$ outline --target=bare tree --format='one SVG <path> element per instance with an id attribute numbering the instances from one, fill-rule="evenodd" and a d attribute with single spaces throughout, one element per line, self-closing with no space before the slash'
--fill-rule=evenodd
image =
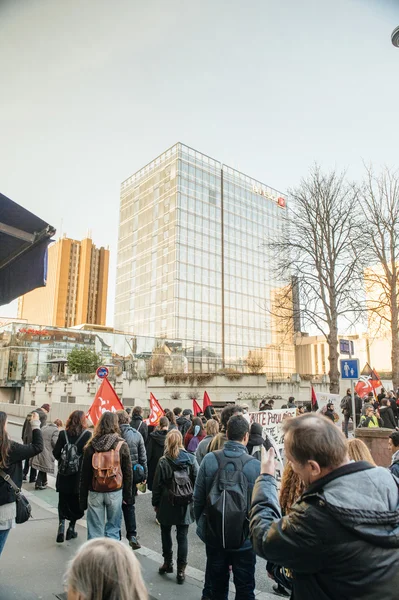
<path id="1" fill-rule="evenodd" d="M 399 386 L 399 211 L 399 172 L 386 169 L 376 176 L 371 168 L 368 168 L 365 182 L 361 190 L 361 203 L 363 216 L 361 246 L 361 258 L 364 269 L 364 275 L 366 291 L 366 300 L 369 318 L 369 331 L 372 336 L 387 336 L 391 341 L 392 378 L 395 389 Z"/>
<path id="2" fill-rule="evenodd" d="M 280 320 L 284 317 L 291 328 L 298 331 L 303 327 L 312 327 L 325 336 L 329 349 L 329 376 L 331 393 L 339 393 L 338 344 L 338 326 L 344 322 L 353 323 L 360 315 L 357 303 L 359 296 L 358 269 L 355 242 L 357 235 L 358 193 L 355 186 L 346 182 L 345 175 L 333 172 L 325 174 L 315 165 L 306 179 L 302 179 L 298 187 L 291 191 L 289 207 L 286 213 L 286 235 L 277 237 L 267 244 L 272 252 L 276 275 L 285 294 L 281 294 L 277 314 Z"/>

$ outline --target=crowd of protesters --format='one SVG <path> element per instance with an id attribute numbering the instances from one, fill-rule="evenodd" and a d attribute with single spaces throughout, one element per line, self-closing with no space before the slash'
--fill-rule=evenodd
<path id="1" fill-rule="evenodd" d="M 197 534 L 206 546 L 206 562 L 202 600 L 227 600 L 232 571 L 237 600 L 255 600 L 255 568 L 257 555 L 266 560 L 267 575 L 273 580 L 273 591 L 279 596 L 300 600 L 372 599 L 378 597 L 394 600 L 399 582 L 399 442 L 397 398 L 384 392 L 362 399 L 355 398 L 356 426 L 391 428 L 388 444 L 393 459 L 390 468 L 377 467 L 368 447 L 358 438 L 346 439 L 352 415 L 352 401 L 350 389 L 341 401 L 344 434 L 337 425 L 335 408 L 331 402 L 321 414 L 313 413 L 307 404 L 299 405 L 292 396 L 285 406 L 296 414 L 283 422 L 285 466 L 281 482 L 276 482 L 276 448 L 258 422 L 251 422 L 248 405 L 229 404 L 219 414 L 213 409 L 195 417 L 190 409 L 166 411 L 156 427 L 148 427 L 141 407 L 134 407 L 131 416 L 124 410 L 104 413 L 91 433 L 83 411 L 73 411 L 64 426 L 60 420 L 48 421 L 48 404 L 28 415 L 22 431 L 23 445 L 11 440 L 7 432 L 7 415 L 0 411 L 0 554 L 16 519 L 15 493 L 7 481 L 7 474 L 20 489 L 27 477 L 39 491 L 47 487 L 47 473 L 54 473 L 54 460 L 58 461 L 57 482 L 59 523 L 56 538 L 57 543 L 77 538 L 76 523 L 86 512 L 88 542 L 81 547 L 67 572 L 68 598 L 108 598 L 110 588 L 114 598 L 148 600 L 139 565 L 131 550 L 139 550 L 135 506 L 138 487 L 152 491 L 152 503 L 159 528 L 164 562 L 158 569 L 162 577 L 175 572 L 172 528 L 176 529 L 176 582 L 183 585 L 189 553 L 188 533 L 190 525 L 196 522 Z M 273 399 L 262 402 L 258 410 L 273 410 Z M 121 544 L 123 519 L 129 547 Z"/>

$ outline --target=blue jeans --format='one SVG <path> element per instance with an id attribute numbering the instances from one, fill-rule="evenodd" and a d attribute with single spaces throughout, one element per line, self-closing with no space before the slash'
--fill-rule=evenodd
<path id="1" fill-rule="evenodd" d="M 111 538 L 116 540 L 120 540 L 120 533 L 122 518 L 122 489 L 112 492 L 102 493 L 89 491 L 88 498 L 87 520 L 88 536 L 89 540 L 94 538 L 105 537 Z"/>
<path id="2" fill-rule="evenodd" d="M 255 600 L 255 572 L 256 556 L 252 549 L 240 551 L 231 552 L 206 546 L 207 560 L 212 590 L 211 600 L 225 600 L 228 591 L 229 579 L 229 566 L 232 565 L 234 583 L 236 590 L 236 600 Z"/>
<path id="3" fill-rule="evenodd" d="M 212 586 L 210 570 L 210 561 L 206 560 L 205 578 L 204 585 L 202 593 L 202 598 L 210 599 L 212 600 Z M 227 583 L 227 588 L 223 600 L 228 600 L 228 585 Z"/>
<path id="4" fill-rule="evenodd" d="M 10 529 L 5 529 L 7 530 L 0 530 L 0 556 L 2 552 L 6 542 Z"/>

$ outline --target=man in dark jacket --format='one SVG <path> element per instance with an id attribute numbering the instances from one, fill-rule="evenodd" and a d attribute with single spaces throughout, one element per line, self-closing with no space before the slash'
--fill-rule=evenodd
<path id="1" fill-rule="evenodd" d="M 192 411 L 189 409 L 184 409 L 182 415 L 175 419 L 179 430 L 182 435 L 183 441 L 184 439 L 186 434 L 190 428 L 192 423 L 191 424 Z"/>
<path id="2" fill-rule="evenodd" d="M 398 484 L 389 471 L 381 467 L 373 467 L 367 462 L 349 462 L 345 440 L 338 428 L 322 416 L 312 414 L 285 421 L 285 453 L 294 470 L 305 483 L 306 490 L 283 519 L 278 501 L 273 451 L 263 456 L 261 474 L 253 490 L 250 527 L 252 543 L 257 554 L 290 570 L 293 574 L 293 599 L 298 600 L 336 600 L 349 599 L 353 600 L 396 599 L 399 582 L 399 497 Z"/>
<path id="3" fill-rule="evenodd" d="M 146 444 L 148 439 L 148 425 L 144 422 L 142 414 L 143 414 L 143 409 L 139 406 L 134 406 L 132 416 L 130 423 L 131 427 L 140 433 L 144 441 L 144 444 Z"/>
<path id="4" fill-rule="evenodd" d="M 246 448 L 249 437 L 249 424 L 242 415 L 235 415 L 230 418 L 227 425 L 227 441 L 222 451 L 208 453 L 204 458 L 201 464 L 194 491 L 194 509 L 197 526 L 197 534 L 206 545 L 207 560 L 212 588 L 212 597 L 216 600 L 225 598 L 228 590 L 229 574 L 229 565 L 232 566 L 236 591 L 236 598 L 243 600 L 254 600 L 256 558 L 249 537 L 244 535 L 242 545 L 237 550 L 225 549 L 224 537 L 220 533 L 220 539 L 212 534 L 207 515 L 208 500 L 214 481 L 219 472 L 219 461 L 230 460 L 225 466 L 225 470 L 229 475 L 235 471 L 241 472 L 246 483 L 247 499 L 246 505 L 248 513 L 250 506 L 250 500 L 254 484 L 260 472 L 260 462 L 253 457 L 249 457 Z M 227 521 L 235 516 L 229 515 L 227 510 L 225 518 Z"/>
<path id="5" fill-rule="evenodd" d="M 144 478 L 143 482 L 147 480 L 148 473 L 147 466 L 147 457 L 143 438 L 139 432 L 129 425 L 129 416 L 125 410 L 118 410 L 117 413 L 120 431 L 123 438 L 126 442 L 129 448 L 133 470 L 132 501 L 131 505 L 126 503 L 122 504 L 122 508 L 126 529 L 126 536 L 132 549 L 135 550 L 142 548 L 137 539 L 137 528 L 135 512 L 135 500 L 137 493 L 137 486 L 134 481 L 135 465 L 142 465 L 144 472 Z"/>
<path id="6" fill-rule="evenodd" d="M 342 399 L 340 405 L 341 410 L 344 417 L 344 433 L 346 438 L 348 438 L 348 431 L 349 421 L 352 416 L 352 399 L 351 390 L 350 388 L 346 390 L 346 394 Z"/>
<path id="7" fill-rule="evenodd" d="M 391 464 L 389 468 L 391 472 L 394 475 L 399 478 L 399 431 L 396 431 L 389 435 L 389 441 L 388 439 L 389 448 L 392 454 Z"/>
<path id="8" fill-rule="evenodd" d="M 379 411 L 382 422 L 382 426 L 385 428 L 396 429 L 396 424 L 394 416 L 392 409 L 388 404 L 388 400 L 384 397 L 381 401 L 381 406 Z"/>

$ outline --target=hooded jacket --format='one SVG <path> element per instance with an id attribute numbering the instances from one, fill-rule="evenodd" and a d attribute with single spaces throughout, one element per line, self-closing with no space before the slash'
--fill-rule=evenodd
<path id="1" fill-rule="evenodd" d="M 133 428 L 127 424 L 121 424 L 120 427 L 121 434 L 128 446 L 130 451 L 132 466 L 138 464 L 142 465 L 144 469 L 145 479 L 147 479 L 148 472 L 147 465 L 147 457 L 143 437 Z"/>
<path id="2" fill-rule="evenodd" d="M 255 485 L 250 516 L 250 528 L 253 547 L 259 556 L 293 570 L 293 600 L 394 600 L 398 597 L 399 577 L 399 484 L 387 469 L 372 466 L 363 461 L 350 463 L 335 470 L 313 484 L 307 489 L 286 517 L 282 518 L 278 501 L 276 482 L 271 475 L 261 475 Z"/>
<path id="3" fill-rule="evenodd" d="M 79 500 L 82 510 L 87 510 L 88 494 L 89 491 L 93 491 L 92 482 L 93 476 L 92 457 L 95 452 L 105 452 L 115 448 L 120 441 L 124 442 L 119 450 L 121 468 L 123 480 L 122 484 L 123 492 L 123 500 L 128 504 L 132 504 L 133 500 L 132 488 L 133 482 L 133 474 L 129 448 L 125 441 L 115 433 L 110 433 L 97 438 L 93 438 L 85 448 L 83 457 L 79 493 Z M 114 493 L 110 491 L 104 493 Z"/>
<path id="4" fill-rule="evenodd" d="M 43 445 L 43 451 L 32 459 L 32 468 L 46 473 L 53 474 L 55 470 L 54 465 L 55 461 L 53 453 L 59 434 L 59 429 L 54 423 L 50 423 L 42 427 Z"/>
<path id="5" fill-rule="evenodd" d="M 391 464 L 389 468 L 392 474 L 399 478 L 399 450 L 398 450 L 393 454 Z"/>
<path id="6" fill-rule="evenodd" d="M 256 459 L 260 460 L 261 456 L 260 449 L 256 449 L 255 453 L 252 451 L 259 446 L 264 446 L 267 452 L 272 445 L 267 435 L 265 440 L 262 436 L 262 426 L 257 423 L 253 423 L 250 429 L 249 442 L 248 440 L 247 448 L 248 454 L 253 455 Z"/>
<path id="7" fill-rule="evenodd" d="M 152 489 L 152 505 L 157 508 L 157 518 L 160 524 L 165 526 L 178 525 L 188 525 L 194 522 L 194 517 L 193 502 L 185 507 L 172 505 L 169 500 L 168 491 L 173 475 L 175 469 L 187 469 L 193 488 L 196 480 L 199 468 L 195 456 L 184 450 L 180 450 L 178 457 L 174 459 L 164 456 L 159 460 L 154 477 Z"/>
<path id="8" fill-rule="evenodd" d="M 152 486 L 156 468 L 158 464 L 159 459 L 163 456 L 164 452 L 164 448 L 166 437 L 168 431 L 164 430 L 160 430 L 156 429 L 149 436 L 147 451 L 147 458 L 148 472 L 147 485 L 149 490 L 152 490 Z"/>

